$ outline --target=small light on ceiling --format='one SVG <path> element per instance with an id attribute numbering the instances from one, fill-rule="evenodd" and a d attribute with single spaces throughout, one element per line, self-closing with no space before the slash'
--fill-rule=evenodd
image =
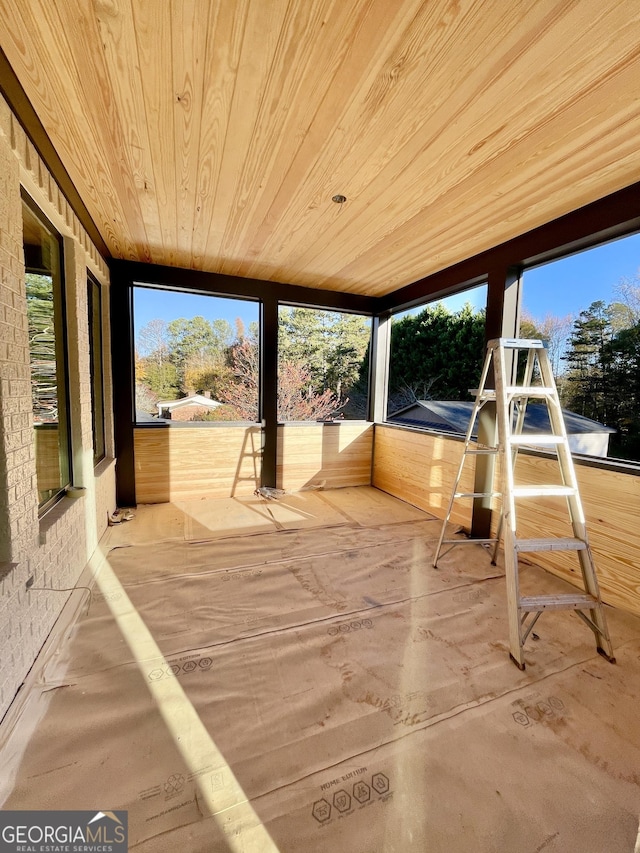
<path id="1" fill-rule="evenodd" d="M 342 204 L 346 202 L 347 200 L 346 196 L 345 196 L 341 194 L 337 194 L 332 197 L 332 201 L 338 204 Z"/>

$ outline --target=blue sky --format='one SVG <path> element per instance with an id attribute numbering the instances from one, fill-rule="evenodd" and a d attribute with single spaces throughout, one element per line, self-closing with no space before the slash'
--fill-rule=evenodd
<path id="1" fill-rule="evenodd" d="M 136 333 L 152 319 L 161 319 L 167 322 L 178 318 L 191 319 L 197 315 L 209 320 L 226 319 L 235 331 L 235 320 L 238 316 L 248 328 L 249 323 L 258 321 L 258 303 L 253 301 L 188 294 L 142 287 L 134 287 L 134 327 Z"/>
<path id="2" fill-rule="evenodd" d="M 536 318 L 543 319 L 548 313 L 562 318 L 568 314 L 576 315 L 598 299 L 607 302 L 618 300 L 614 290 L 623 278 L 633 279 L 640 274 L 640 234 L 636 234 L 527 271 L 524 275 L 523 302 L 525 309 Z"/>

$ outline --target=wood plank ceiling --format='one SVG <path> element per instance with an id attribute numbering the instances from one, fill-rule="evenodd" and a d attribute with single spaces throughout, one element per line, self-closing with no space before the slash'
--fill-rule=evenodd
<path id="1" fill-rule="evenodd" d="M 382 295 L 640 180 L 640 2 L 634 0 L 240 0 L 0 0 L 0 44 L 113 256 L 372 295 Z M 338 192 L 348 197 L 342 206 L 331 201 Z"/>

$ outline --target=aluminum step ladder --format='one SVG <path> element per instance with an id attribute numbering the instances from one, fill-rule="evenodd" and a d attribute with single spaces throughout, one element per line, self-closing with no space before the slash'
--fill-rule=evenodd
<path id="1" fill-rule="evenodd" d="M 464 448 L 433 562 L 436 568 L 444 545 L 475 544 L 492 545 L 494 564 L 501 536 L 503 540 L 508 609 L 510 657 L 520 670 L 525 668 L 523 647 L 541 613 L 550 610 L 573 610 L 595 634 L 597 651 L 611 662 L 615 662 L 586 528 L 585 519 L 558 394 L 547 352 L 541 340 L 500 338 L 489 341 L 474 406 L 465 439 Z M 518 555 L 542 551 L 574 551 L 579 559 L 584 591 L 567 594 L 522 596 L 519 588 Z M 573 537 L 518 538 L 517 530 L 516 499 L 535 499 L 541 497 L 565 498 Z M 445 539 L 445 533 L 456 500 L 464 498 L 501 498 L 501 510 L 495 539 Z M 518 450 L 523 445 L 544 446 L 555 450 L 560 472 L 561 485 L 515 485 L 514 472 Z M 499 457 L 501 486 L 499 491 L 479 492 L 460 492 L 459 487 L 465 464 L 469 457 L 477 454 L 493 454 Z M 480 410 L 489 401 L 495 401 L 498 439 L 497 446 L 481 446 L 472 440 L 473 429 Z M 551 429 L 551 434 L 522 433 L 529 399 L 541 400 L 546 403 Z M 527 352 L 523 384 L 509 384 L 511 369 L 521 351 Z M 496 389 L 486 387 L 492 371 Z"/>

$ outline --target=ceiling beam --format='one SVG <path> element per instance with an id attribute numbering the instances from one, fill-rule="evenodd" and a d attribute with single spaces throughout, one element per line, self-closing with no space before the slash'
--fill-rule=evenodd
<path id="1" fill-rule="evenodd" d="M 375 315 L 378 305 L 378 298 L 344 292 L 318 289 L 278 282 L 130 261 L 112 259 L 109 263 L 113 287 L 118 285 L 123 282 L 189 292 L 258 300 L 269 298 L 286 305 L 322 308 L 342 312 Z"/>

